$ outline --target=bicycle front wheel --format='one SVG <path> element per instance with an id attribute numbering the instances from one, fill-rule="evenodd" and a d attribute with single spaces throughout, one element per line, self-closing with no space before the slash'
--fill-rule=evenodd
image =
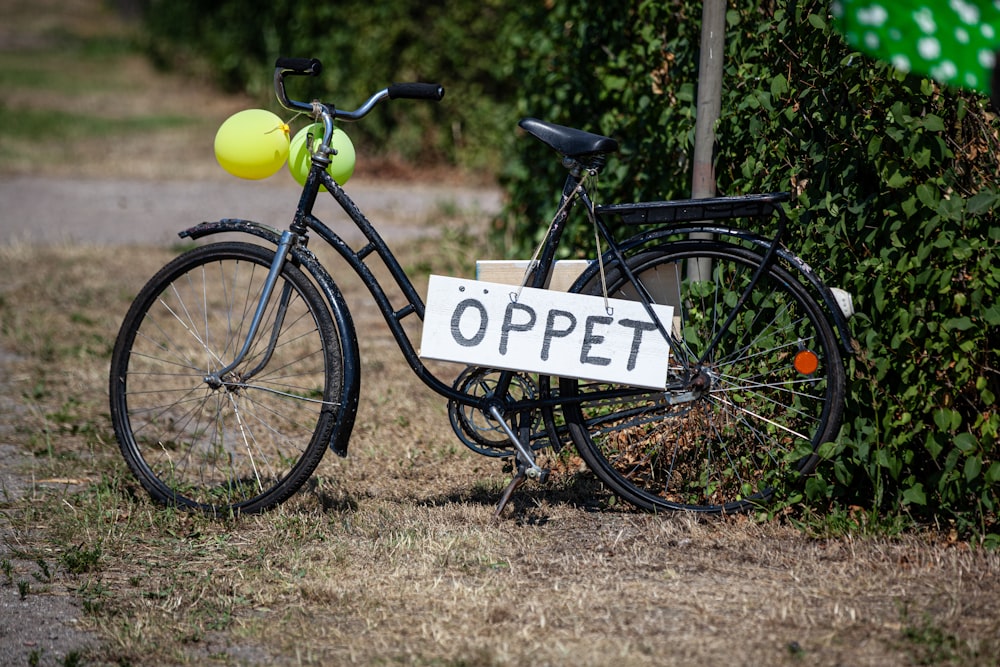
<path id="1" fill-rule="evenodd" d="M 226 242 L 199 247 L 176 258 L 159 271 L 140 292 L 126 315 L 113 352 L 110 379 L 111 416 L 120 448 L 128 466 L 152 497 L 167 504 L 221 514 L 262 511 L 285 501 L 309 478 L 326 450 L 344 387 L 342 340 L 321 295 L 306 275 L 289 261 L 282 270 L 257 333 L 243 361 L 224 377 L 212 377 L 232 362 L 243 347 L 275 252 L 248 243 Z"/>
<path id="2" fill-rule="evenodd" d="M 768 500 L 793 477 L 813 470 L 819 445 L 837 436 L 843 410 L 845 373 L 833 331 L 819 305 L 790 273 L 774 265 L 758 281 L 733 320 L 728 318 L 762 261 L 760 256 L 744 248 L 716 241 L 682 241 L 638 254 L 628 260 L 631 271 L 656 302 L 674 307 L 673 321 L 667 324 L 672 334 L 667 391 L 653 392 L 568 379 L 559 381 L 567 425 L 580 454 L 598 477 L 616 494 L 641 508 L 721 512 L 742 511 Z M 609 297 L 638 300 L 638 289 L 613 267 L 608 276 Z M 580 292 L 601 294 L 599 280 L 593 279 Z"/>

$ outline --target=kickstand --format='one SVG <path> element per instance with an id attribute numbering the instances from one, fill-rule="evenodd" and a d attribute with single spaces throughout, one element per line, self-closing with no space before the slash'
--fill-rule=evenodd
<path id="1" fill-rule="evenodd" d="M 528 467 L 521 459 L 520 455 L 517 456 L 517 472 L 505 489 L 495 510 L 494 515 L 494 519 L 498 519 L 517 488 L 520 487 L 527 477 L 527 471 Z"/>
<path id="2" fill-rule="evenodd" d="M 517 448 L 516 461 L 517 472 L 505 489 L 494 513 L 494 518 L 498 519 L 517 488 L 530 476 L 534 477 L 543 482 L 548 479 L 548 470 L 540 469 L 530 457 L 530 451 L 523 444 Z M 530 443 L 530 413 L 522 413 L 518 421 L 518 435 L 521 443 Z"/>

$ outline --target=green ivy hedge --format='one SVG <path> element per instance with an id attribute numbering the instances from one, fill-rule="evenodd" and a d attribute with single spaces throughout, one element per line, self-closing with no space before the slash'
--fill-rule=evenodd
<path id="1" fill-rule="evenodd" d="M 976 96 L 940 90 L 928 81 L 901 76 L 850 51 L 828 28 L 825 12 L 815 3 L 800 3 L 795 12 L 776 11 L 769 17 L 745 11 L 734 27 L 742 32 L 746 49 L 730 52 L 733 106 L 719 127 L 727 188 L 793 189 L 799 193 L 800 246 L 812 262 L 824 268 L 831 280 L 855 294 L 861 314 L 853 325 L 861 348 L 853 366 L 849 414 L 842 438 L 825 452 L 830 464 L 805 487 L 812 501 L 835 500 L 896 512 L 904 510 L 926 520 L 955 522 L 964 533 L 996 534 L 1000 476 L 996 395 L 1000 389 L 998 365 L 1000 310 L 995 305 L 1000 269 L 994 265 L 1000 231 L 997 227 L 998 127 Z M 756 85 L 745 73 L 752 70 L 767 86 Z"/>
<path id="2" fill-rule="evenodd" d="M 822 450 L 826 460 L 798 497 L 814 508 L 862 507 L 867 518 L 899 516 L 945 525 L 997 545 L 1000 498 L 999 410 L 1000 348 L 998 184 L 1000 150 L 997 119 L 976 95 L 941 89 L 929 81 L 902 75 L 849 49 L 828 23 L 826 2 L 793 0 L 780 3 L 730 2 L 721 118 L 717 126 L 717 176 L 721 194 L 792 190 L 797 196 L 791 245 L 831 283 L 853 293 L 858 313 L 851 323 L 859 351 L 850 364 L 849 406 L 841 439 Z M 540 32 L 521 53 L 518 78 L 526 83 L 519 111 L 617 136 L 624 150 L 602 179 L 605 200 L 656 199 L 689 195 L 701 2 L 601 3 L 600 8 L 561 2 L 539 17 Z M 497 229 L 520 252 L 533 244 L 539 221 L 551 215 L 554 189 L 562 170 L 541 147 L 525 145 L 504 175 L 517 234 Z M 576 246 L 589 253 L 588 231 L 581 230 Z"/>

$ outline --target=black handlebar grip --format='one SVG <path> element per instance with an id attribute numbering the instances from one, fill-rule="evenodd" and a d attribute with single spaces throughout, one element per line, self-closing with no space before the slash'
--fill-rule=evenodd
<path id="1" fill-rule="evenodd" d="M 396 83 L 388 86 L 388 91 L 389 99 L 419 99 L 435 101 L 440 101 L 444 96 L 444 89 L 440 84 L 424 83 Z"/>
<path id="2" fill-rule="evenodd" d="M 318 59 L 313 58 L 278 57 L 275 63 L 275 68 L 284 70 L 290 74 L 316 76 L 320 74 L 322 70 L 322 64 Z"/>

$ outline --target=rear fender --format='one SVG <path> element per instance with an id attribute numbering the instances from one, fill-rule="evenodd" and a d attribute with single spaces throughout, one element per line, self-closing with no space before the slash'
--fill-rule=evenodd
<path id="1" fill-rule="evenodd" d="M 783 246 L 779 246 L 776 250 L 777 258 L 810 289 L 825 307 L 826 314 L 833 324 L 842 349 L 847 355 L 852 356 L 856 353 L 856 344 L 852 337 L 844 314 L 830 288 L 824 284 L 811 267 Z M 707 232 L 726 240 L 737 239 L 757 246 L 763 255 L 771 245 L 770 240 L 752 232 L 722 226 L 708 225 L 692 225 L 690 226 L 672 226 L 633 236 L 619 244 L 620 249 L 627 255 L 638 249 L 653 248 L 680 234 L 703 233 Z M 591 266 L 580 275 L 571 291 L 581 289 L 600 269 L 594 261 Z M 604 258 L 605 266 L 612 266 L 615 259 L 612 251 L 607 251 Z"/>

